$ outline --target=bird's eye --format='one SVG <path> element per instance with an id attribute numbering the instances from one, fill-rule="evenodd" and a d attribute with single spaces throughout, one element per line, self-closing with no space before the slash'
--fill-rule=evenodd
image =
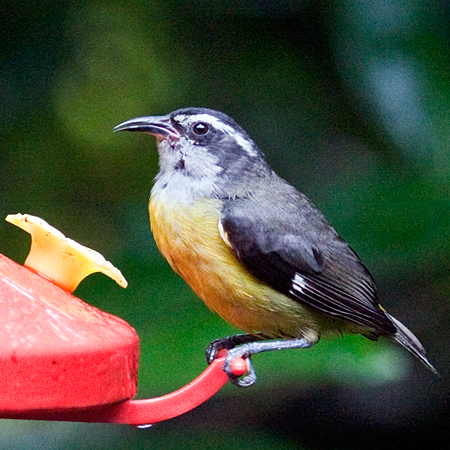
<path id="1" fill-rule="evenodd" d="M 209 126 L 205 123 L 201 122 L 197 122 L 193 127 L 193 131 L 198 135 L 202 135 L 206 134 L 209 130 Z"/>

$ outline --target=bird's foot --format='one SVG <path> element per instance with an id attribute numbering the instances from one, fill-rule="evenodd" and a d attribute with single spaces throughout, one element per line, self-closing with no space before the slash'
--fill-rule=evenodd
<path id="1" fill-rule="evenodd" d="M 247 350 L 248 344 L 244 344 L 240 347 L 229 349 L 222 368 L 228 376 L 231 383 L 236 386 L 241 387 L 249 387 L 256 383 L 257 377 L 251 359 L 251 354 Z M 236 363 L 243 360 L 245 363 L 244 369 L 235 371 Z"/>
<path id="2" fill-rule="evenodd" d="M 211 342 L 207 348 L 205 353 L 208 364 L 211 364 L 217 356 L 220 350 L 230 350 L 240 345 L 258 341 L 263 340 L 265 336 L 258 334 L 253 335 L 247 334 L 238 334 L 240 335 L 235 335 L 217 339 Z"/>
<path id="3" fill-rule="evenodd" d="M 251 361 L 250 357 L 245 348 L 246 345 L 253 342 L 263 340 L 265 336 L 258 334 L 253 335 L 247 334 L 241 334 L 213 340 L 206 350 L 206 357 L 208 364 L 211 364 L 221 350 L 227 350 L 227 355 L 223 365 L 223 369 L 227 374 L 232 384 L 241 387 L 247 387 L 253 385 L 256 381 L 256 374 Z M 242 368 L 241 360 L 245 361 L 245 367 Z M 245 372 L 247 374 L 242 377 Z M 242 346 L 237 348 L 237 346 Z"/>
<path id="4" fill-rule="evenodd" d="M 251 361 L 251 356 L 260 352 L 278 350 L 297 348 L 309 348 L 313 343 L 300 339 L 277 341 L 264 341 L 264 336 L 259 334 L 257 335 L 238 335 L 215 340 L 208 347 L 206 351 L 207 360 L 209 364 L 214 360 L 220 350 L 225 349 L 228 351 L 223 365 L 223 369 L 227 374 L 232 384 L 241 387 L 248 387 L 252 385 L 256 382 L 257 377 Z M 242 370 L 236 370 L 236 364 L 233 362 L 240 358 L 246 362 L 246 369 L 244 373 Z"/>

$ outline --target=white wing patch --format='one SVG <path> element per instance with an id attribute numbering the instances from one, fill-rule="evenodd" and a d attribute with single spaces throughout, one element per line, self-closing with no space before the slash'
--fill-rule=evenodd
<path id="1" fill-rule="evenodd" d="M 231 248 L 232 246 L 230 241 L 228 235 L 224 229 L 222 224 L 220 220 L 219 220 L 218 224 L 218 228 L 220 236 L 225 243 L 225 244 Z"/>
<path id="2" fill-rule="evenodd" d="M 298 294 L 300 294 L 304 292 L 304 291 L 307 287 L 304 277 L 297 273 L 296 273 L 293 279 L 292 280 L 292 288 L 289 292 L 294 295 L 298 296 Z"/>

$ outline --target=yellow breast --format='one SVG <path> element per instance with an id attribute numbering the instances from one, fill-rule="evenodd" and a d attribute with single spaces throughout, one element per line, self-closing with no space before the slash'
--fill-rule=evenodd
<path id="1" fill-rule="evenodd" d="M 297 336 L 304 335 L 315 322 L 306 308 L 274 290 L 266 284 L 253 277 L 240 263 L 221 237 L 219 231 L 219 221 L 221 205 L 219 200 L 202 199 L 191 205 L 178 204 L 174 205 L 162 204 L 154 197 L 150 200 L 149 210 L 152 230 L 157 246 L 176 272 L 180 274 L 201 299 L 213 310 L 230 323 L 249 333 L 258 331 L 271 336 Z"/>

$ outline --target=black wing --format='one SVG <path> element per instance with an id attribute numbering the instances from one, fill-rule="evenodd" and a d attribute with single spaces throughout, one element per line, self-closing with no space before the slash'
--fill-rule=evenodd
<path id="1" fill-rule="evenodd" d="M 376 338 L 378 334 L 392 334 L 396 332 L 396 328 L 377 303 L 376 289 L 372 277 L 353 250 L 341 239 L 319 211 L 303 196 L 296 192 L 294 197 L 290 197 L 287 202 L 288 208 L 280 202 L 275 206 L 269 202 L 262 208 L 256 201 L 249 199 L 236 199 L 226 201 L 221 216 L 221 226 L 232 249 L 242 264 L 256 277 L 291 298 L 333 317 L 353 322 L 376 331 L 372 337 L 368 331 L 367 336 Z"/>

